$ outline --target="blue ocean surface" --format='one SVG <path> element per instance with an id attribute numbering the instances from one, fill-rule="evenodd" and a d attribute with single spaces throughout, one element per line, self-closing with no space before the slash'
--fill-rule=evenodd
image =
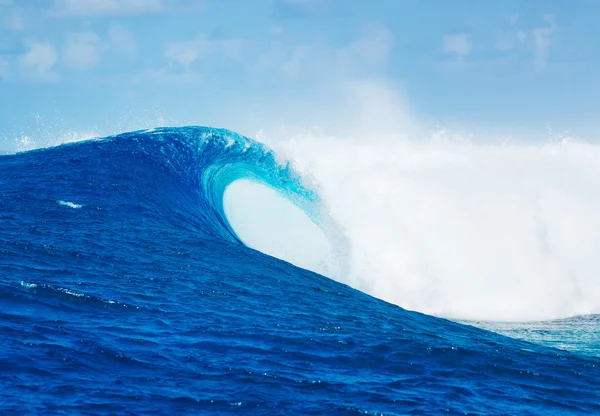
<path id="1" fill-rule="evenodd" d="M 277 414 L 318 415 L 358 414 L 379 415 L 427 414 L 600 414 L 600 362 L 594 349 L 565 351 L 550 342 L 534 343 L 502 335 L 472 326 L 409 311 L 245 246 L 231 227 L 223 210 L 223 193 L 233 181 L 246 178 L 268 185 L 301 207 L 318 225 L 321 221 L 318 192 L 305 186 L 298 175 L 261 144 L 225 130 L 197 127 L 156 129 L 0 157 L 0 414 Z M 503 328 L 509 336 L 520 328 Z"/>

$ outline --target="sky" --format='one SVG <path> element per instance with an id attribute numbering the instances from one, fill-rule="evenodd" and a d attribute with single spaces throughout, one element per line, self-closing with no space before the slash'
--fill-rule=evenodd
<path id="1" fill-rule="evenodd" d="M 540 137 L 559 131 L 595 140 L 600 102 L 600 0 L 515 0 L 493 1 L 463 0 L 29 0 L 0 0 L 0 150 L 11 150 L 20 141 L 72 135 L 105 135 L 163 125 L 204 125 L 228 128 L 253 137 L 261 131 L 279 129 L 319 129 L 330 134 L 349 134 L 360 131 L 363 136 L 413 131 L 408 126 L 455 129 L 481 136 L 492 135 L 520 136 L 527 132 Z"/>

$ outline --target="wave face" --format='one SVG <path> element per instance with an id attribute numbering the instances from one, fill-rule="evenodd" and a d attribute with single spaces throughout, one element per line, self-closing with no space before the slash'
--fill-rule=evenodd
<path id="1" fill-rule="evenodd" d="M 244 246 L 224 214 L 223 197 L 227 186 L 241 178 L 262 183 L 292 201 L 337 244 L 336 227 L 328 216 L 317 192 L 263 145 L 225 130 L 192 127 L 128 133 L 109 138 L 0 157 L 0 372 L 0 412 L 67 414 L 79 413 L 250 414 L 395 414 L 418 413 L 591 414 L 600 412 L 600 366 L 597 359 L 524 342 L 461 324 L 406 310 L 372 297 L 343 284 Z"/>

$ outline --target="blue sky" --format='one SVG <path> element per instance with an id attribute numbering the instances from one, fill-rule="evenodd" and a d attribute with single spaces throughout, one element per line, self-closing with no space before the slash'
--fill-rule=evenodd
<path id="1" fill-rule="evenodd" d="M 49 0 L 0 0 L 0 148 L 11 148 L 15 138 L 86 132 L 101 135 L 150 126 L 197 124 L 225 127 L 253 136 L 258 130 L 284 126 L 346 131 L 361 122 L 363 126 L 403 124 L 408 116 L 424 123 L 476 131 L 499 132 L 510 135 L 525 131 L 544 133 L 549 127 L 592 138 L 598 124 L 596 115 L 600 102 L 600 28 L 596 20 L 600 13 L 599 0 L 507 0 L 503 1 L 449 0 Z"/>

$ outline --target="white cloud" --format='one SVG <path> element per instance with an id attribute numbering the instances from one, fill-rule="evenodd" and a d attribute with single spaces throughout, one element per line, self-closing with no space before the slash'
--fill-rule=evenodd
<path id="1" fill-rule="evenodd" d="M 381 27 L 371 27 L 366 31 L 364 36 L 342 48 L 338 55 L 341 63 L 348 65 L 357 65 L 375 67 L 380 67 L 386 65 L 394 45 L 394 39 L 393 35 L 387 28 Z"/>
<path id="2" fill-rule="evenodd" d="M 535 51 L 535 56 L 534 67 L 536 71 L 542 71 L 546 66 L 550 48 L 552 41 L 552 37 L 555 27 L 554 15 L 545 15 L 544 20 L 550 25 L 545 27 L 535 28 L 533 31 L 533 35 Z"/>
<path id="3" fill-rule="evenodd" d="M 312 43 L 294 44 L 286 37 L 276 37 L 271 40 L 268 46 L 258 57 L 253 69 L 259 72 L 274 72 L 291 80 L 311 76 L 321 80 L 368 74 L 375 70 L 385 68 L 388 63 L 390 55 L 394 46 L 394 37 L 391 31 L 382 26 L 367 26 L 359 37 L 347 43 L 337 46 L 320 41 Z"/>
<path id="4" fill-rule="evenodd" d="M 54 0 L 53 6 L 50 12 L 53 16 L 60 17 L 100 17 L 120 15 L 161 12 L 165 9 L 167 1 L 163 0 Z"/>
<path id="5" fill-rule="evenodd" d="M 186 67 L 190 66 L 199 59 L 212 55 L 218 55 L 230 59 L 239 59 L 241 55 L 243 45 L 243 41 L 236 39 L 213 40 L 208 38 L 205 34 L 199 34 L 197 37 L 189 41 L 177 42 L 173 42 L 166 45 L 165 52 L 165 56 L 168 60 Z"/>
<path id="6" fill-rule="evenodd" d="M 112 48 L 122 54 L 132 58 L 137 57 L 137 45 L 133 33 L 116 23 L 112 23 L 109 27 L 107 34 L 107 40 L 103 41 L 97 34 L 91 31 L 83 32 L 73 32 L 67 34 L 66 42 L 62 54 L 62 62 L 65 66 L 75 70 L 89 70 L 95 68 L 102 59 L 102 55 L 107 49 Z"/>
<path id="7" fill-rule="evenodd" d="M 18 58 L 22 68 L 29 71 L 29 75 L 38 80 L 48 82 L 58 80 L 58 75 L 53 69 L 58 59 L 58 55 L 52 44 L 46 42 L 28 41 L 26 44 L 29 50 Z"/>
<path id="8" fill-rule="evenodd" d="M 122 54 L 133 58 L 137 56 L 138 50 L 136 41 L 134 36 L 132 32 L 117 24 L 113 23 L 109 26 L 108 35 L 108 39 L 111 46 L 115 48 L 118 52 Z"/>
<path id="9" fill-rule="evenodd" d="M 461 58 L 468 56 L 472 50 L 472 43 L 470 34 L 453 34 L 449 35 L 443 35 L 443 49 L 445 53 L 454 54 Z"/>
<path id="10" fill-rule="evenodd" d="M 208 55 L 211 50 L 211 42 L 203 35 L 199 35 L 198 37 L 190 41 L 168 43 L 165 49 L 165 57 L 170 60 L 180 64 L 184 66 L 188 66 L 192 64 L 200 58 Z"/>
<path id="11" fill-rule="evenodd" d="M 526 38 L 526 34 L 523 30 L 517 29 L 517 25 L 519 20 L 519 13 L 514 13 L 509 16 L 508 21 L 508 27 L 500 30 L 498 34 L 497 40 L 495 44 L 495 48 L 501 51 L 507 51 L 513 49 L 521 44 L 523 44 Z"/>
<path id="12" fill-rule="evenodd" d="M 105 48 L 98 36 L 93 32 L 79 32 L 77 33 L 68 33 L 65 47 L 63 51 L 62 57 L 65 65 L 73 69 L 80 70 L 88 70 L 94 68 L 101 59 L 101 52 Z"/>

